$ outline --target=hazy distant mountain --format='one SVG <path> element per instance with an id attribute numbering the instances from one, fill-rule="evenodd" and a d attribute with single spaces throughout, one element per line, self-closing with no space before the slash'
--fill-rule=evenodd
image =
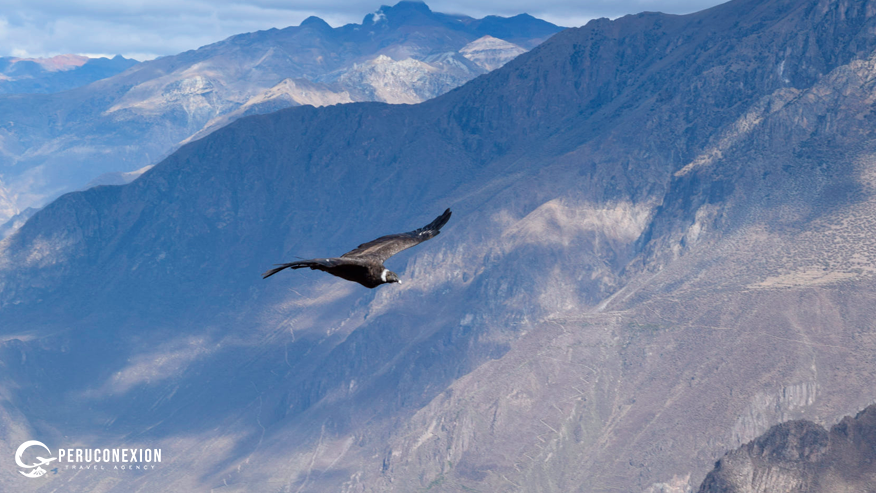
<path id="1" fill-rule="evenodd" d="M 188 52 L 139 64 L 126 72 L 79 89 L 54 95 L 0 96 L 0 190 L 0 223 L 28 206 L 37 206 L 61 193 L 77 189 L 104 173 L 129 172 L 157 162 L 183 142 L 200 137 L 238 117 L 304 104 L 321 105 L 370 100 L 397 103 L 417 103 L 450 90 L 497 67 L 562 29 L 524 14 L 509 18 L 492 16 L 482 19 L 433 12 L 423 2 L 403 1 L 392 7 L 385 6 L 365 17 L 362 23 L 333 28 L 317 17 L 307 18 L 300 26 L 243 34 Z M 90 61 L 76 70 L 84 70 L 98 62 Z M 19 61 L 13 66 L 20 67 L 32 62 Z"/>
<path id="2" fill-rule="evenodd" d="M 784 423 L 772 427 L 768 432 L 722 458 L 708 475 L 699 489 L 699 493 L 789 493 L 800 492 L 823 493 L 876 491 L 876 405 L 872 405 L 854 417 L 846 417 L 828 430 L 812 422 L 803 420 Z"/>
<path id="3" fill-rule="evenodd" d="M 0 94 L 35 93 L 52 93 L 64 91 L 89 84 L 95 81 L 115 75 L 137 64 L 136 60 L 125 58 L 119 55 L 112 58 L 93 58 L 77 55 L 60 55 L 56 57 L 27 59 L 12 57 L 0 57 Z"/>
<path id="4" fill-rule="evenodd" d="M 566 30 L 503 66 L 437 98 L 413 106 L 370 103 L 294 108 L 242 118 L 181 148 L 129 185 L 98 187 L 64 196 L 42 209 L 0 246 L 0 456 L 13 457 L 15 445 L 34 437 L 53 447 L 161 447 L 169 462 L 150 475 L 60 471 L 37 482 L 21 477 L 11 460 L 0 461 L 0 488 L 12 491 L 444 491 L 684 491 L 698 486 L 720 458 L 784 421 L 802 419 L 829 424 L 874 402 L 876 293 L 876 121 L 870 116 L 876 88 L 876 17 L 864 3 L 822 0 L 737 0 L 690 16 L 643 13 Z M 277 261 L 345 252 L 365 240 L 425 224 L 449 205 L 455 213 L 439 237 L 387 261 L 405 283 L 373 290 L 314 272 L 294 272 L 264 280 L 259 275 Z"/>
<path id="5" fill-rule="evenodd" d="M 4 223 L 0 225 L 0 239 L 4 239 L 16 231 L 19 227 L 24 226 L 25 222 L 38 210 L 33 208 L 29 208 L 16 214 L 9 219 Z"/>

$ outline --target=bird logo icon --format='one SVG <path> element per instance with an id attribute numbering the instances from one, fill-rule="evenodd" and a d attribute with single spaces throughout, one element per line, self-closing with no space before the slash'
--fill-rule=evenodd
<path id="1" fill-rule="evenodd" d="M 46 474 L 48 472 L 41 467 L 58 459 L 54 457 L 46 458 L 36 456 L 37 462 L 31 465 L 25 464 L 22 460 L 22 455 L 24 454 L 25 450 L 32 446 L 38 446 L 43 448 L 51 455 L 49 448 L 46 445 L 39 441 L 33 440 L 29 440 L 20 445 L 16 452 L 15 457 L 16 464 L 21 468 L 26 469 L 33 469 L 29 472 L 19 471 L 23 476 L 30 478 L 38 478 Z"/>

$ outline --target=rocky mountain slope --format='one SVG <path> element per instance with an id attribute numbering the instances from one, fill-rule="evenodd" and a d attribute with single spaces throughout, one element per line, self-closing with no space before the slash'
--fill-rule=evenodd
<path id="1" fill-rule="evenodd" d="M 876 75 L 876 8 L 843 0 L 738 0 L 688 16 L 647 13 L 566 30 L 498 69 L 440 97 L 413 106 L 371 103 L 295 108 L 246 117 L 181 148 L 129 185 L 97 187 L 56 199 L 0 245 L 0 410 L 3 436 L 38 438 L 53 447 L 160 446 L 168 460 L 156 474 L 60 473 L 27 483 L 10 464 L 0 462 L 0 485 L 20 491 L 176 491 L 625 491 L 664 492 L 692 490 L 722 456 L 785 421 L 803 418 L 828 425 L 873 403 L 876 273 L 876 168 L 872 106 Z M 455 214 L 440 236 L 388 261 L 405 283 L 371 290 L 314 271 L 260 279 L 269 265 L 292 258 L 339 254 L 376 236 L 424 225 L 449 205 Z"/>
<path id="2" fill-rule="evenodd" d="M 98 80 L 113 76 L 137 64 L 136 60 L 125 58 L 119 55 L 112 58 L 93 58 L 77 55 L 61 55 L 49 58 L 28 59 L 13 57 L 0 57 L 0 94 L 33 93 L 52 93 L 64 91 L 89 84 Z"/>
<path id="3" fill-rule="evenodd" d="M 765 434 L 722 458 L 708 475 L 699 489 L 699 493 L 722 493 L 847 492 L 876 492 L 876 405 L 869 407 L 853 418 L 848 416 L 828 430 L 807 420 L 793 421 L 774 426 Z"/>
<path id="4" fill-rule="evenodd" d="M 497 67 L 559 31 L 559 27 L 524 14 L 509 18 L 492 16 L 481 19 L 432 12 L 425 3 L 404 0 L 393 7 L 385 6 L 364 18 L 362 23 L 333 28 L 317 17 L 307 18 L 300 26 L 243 34 L 191 51 L 142 63 L 126 72 L 78 89 L 51 95 L 0 95 L 0 112 L 5 116 L 0 125 L 0 224 L 27 207 L 37 207 L 62 193 L 78 189 L 104 173 L 129 172 L 157 162 L 190 138 L 199 138 L 239 117 L 304 104 L 319 106 L 354 101 L 381 101 L 393 103 L 415 103 L 435 97 Z"/>

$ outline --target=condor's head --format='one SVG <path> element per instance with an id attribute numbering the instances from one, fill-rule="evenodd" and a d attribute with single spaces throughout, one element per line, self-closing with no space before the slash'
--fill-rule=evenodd
<path id="1" fill-rule="evenodd" d="M 381 274 L 381 280 L 385 283 L 400 283 L 402 282 L 397 275 L 397 274 L 387 269 L 384 269 Z"/>

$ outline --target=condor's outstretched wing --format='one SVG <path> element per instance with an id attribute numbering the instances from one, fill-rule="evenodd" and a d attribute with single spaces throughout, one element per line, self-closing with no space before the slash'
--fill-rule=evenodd
<path id="1" fill-rule="evenodd" d="M 355 249 L 342 255 L 341 258 L 374 259 L 382 263 L 394 254 L 430 239 L 439 234 L 441 229 L 448 221 L 451 215 L 449 207 L 445 212 L 429 224 L 416 230 L 409 232 L 384 236 L 367 243 L 360 245 Z"/>
<path id="2" fill-rule="evenodd" d="M 287 268 L 296 269 L 307 267 L 311 269 L 324 271 L 342 277 L 336 272 L 354 269 L 359 270 L 363 269 L 360 262 L 353 262 L 339 258 L 328 258 L 326 259 L 308 259 L 289 263 L 279 264 L 274 268 L 267 271 L 263 274 L 263 280 Z"/>

